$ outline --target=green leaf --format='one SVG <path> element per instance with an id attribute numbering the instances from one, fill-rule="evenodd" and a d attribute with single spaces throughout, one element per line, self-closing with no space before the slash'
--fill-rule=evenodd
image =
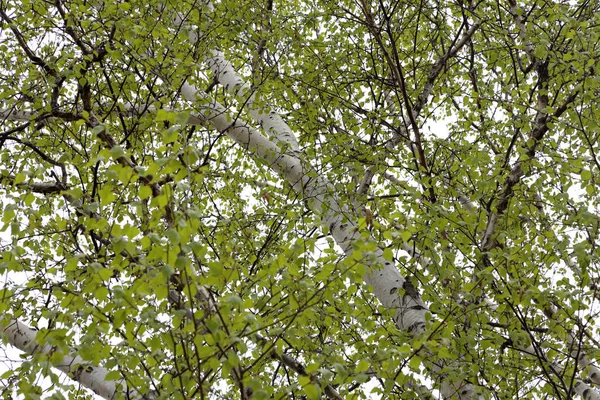
<path id="1" fill-rule="evenodd" d="M 117 159 L 124 156 L 125 155 L 125 151 L 124 150 L 121 146 L 117 145 L 118 146 L 113 146 L 110 150 L 110 154 L 113 159 Z"/>
<path id="2" fill-rule="evenodd" d="M 360 360 L 356 368 L 356 372 L 358 373 L 367 371 L 370 365 L 369 361 L 365 360 Z"/>
<path id="3" fill-rule="evenodd" d="M 389 248 L 385 248 L 383 252 L 383 258 L 387 261 L 393 261 L 393 253 L 391 249 Z"/>
<path id="4" fill-rule="evenodd" d="M 155 119 L 158 122 L 166 121 L 175 123 L 176 118 L 176 114 L 175 114 L 164 109 L 159 109 L 157 112 Z"/>
<path id="5" fill-rule="evenodd" d="M 311 384 L 309 384 L 304 387 L 304 391 L 308 399 L 320 399 L 321 397 L 321 391 L 319 387 L 315 385 Z"/>
<path id="6" fill-rule="evenodd" d="M 580 176 L 581 174 L 581 179 L 585 181 L 588 181 L 592 179 L 592 174 L 590 170 L 584 169 L 583 171 L 582 169 Z"/>
<path id="7" fill-rule="evenodd" d="M 104 301 L 107 297 L 109 293 L 109 290 L 104 286 L 100 286 L 95 290 L 94 295 L 94 297 L 99 301 Z"/>
<path id="8" fill-rule="evenodd" d="M 98 273 L 102 280 L 106 282 L 107 281 L 112 277 L 113 277 L 113 271 L 107 268 L 101 268 L 98 272 Z"/>
<path id="9" fill-rule="evenodd" d="M 142 185 L 144 186 L 141 186 L 139 192 L 139 196 L 141 200 L 149 198 L 152 194 L 152 188 L 146 185 Z"/>
<path id="10" fill-rule="evenodd" d="M 419 357 L 415 355 L 416 356 L 412 356 L 409 362 L 409 366 L 412 370 L 417 371 L 418 371 L 420 370 L 420 366 L 422 362 L 422 361 Z"/>
<path id="11" fill-rule="evenodd" d="M 123 377 L 122 376 L 120 371 L 111 371 L 109 372 L 108 372 L 105 378 L 106 381 L 112 381 L 119 380 Z"/>
<path id="12" fill-rule="evenodd" d="M 175 246 L 179 244 L 181 240 L 181 235 L 177 231 L 173 229 L 170 229 L 165 232 L 165 234 L 168 239 L 171 246 Z"/>
<path id="13" fill-rule="evenodd" d="M 107 128 L 103 125 L 101 124 L 97 125 L 92 129 L 92 134 L 96 135 L 105 131 L 106 129 Z"/>
<path id="14" fill-rule="evenodd" d="M 181 112 L 177 113 L 175 122 L 179 125 L 184 126 L 187 124 L 190 118 L 190 111 L 183 111 L 185 112 Z"/>
<path id="15" fill-rule="evenodd" d="M 14 184 L 17 185 L 23 182 L 27 179 L 27 177 L 26 175 L 22 173 L 18 173 L 15 178 L 14 180 Z"/>
<path id="16" fill-rule="evenodd" d="M 408 231 L 404 231 L 400 233 L 402 239 L 405 243 L 410 241 L 412 237 L 412 233 Z"/>
<path id="17" fill-rule="evenodd" d="M 0 260 L 0 328 L 3 344 L 21 349 L 20 362 L 4 361 L 11 397 L 27 399 L 77 397 L 85 384 L 53 373 L 52 364 L 71 365 L 71 378 L 83 372 L 114 378 L 115 397 L 125 397 L 124 384 L 140 399 L 160 391 L 160 398 L 324 398 L 334 389 L 347 398 L 455 398 L 458 384 L 464 398 L 565 398 L 565 383 L 590 380 L 589 371 L 574 368 L 568 357 L 574 347 L 593 362 L 599 358 L 593 340 L 600 328 L 596 304 L 600 259 L 597 243 L 600 230 L 598 149 L 600 106 L 598 2 L 574 1 L 503 4 L 488 2 L 285 2 L 221 0 L 212 4 L 150 0 L 146 3 L 72 0 L 59 2 L 20 0 L 3 4 L 2 24 L 11 32 L 0 39 L 0 229 L 3 233 Z M 541 361 L 519 350 L 538 342 Z M 561 374 L 543 372 L 550 365 Z"/>
<path id="18" fill-rule="evenodd" d="M 176 125 L 171 127 L 163 133 L 163 143 L 165 144 L 172 143 L 176 141 L 178 136 L 178 132 L 180 128 L 178 125 Z"/>

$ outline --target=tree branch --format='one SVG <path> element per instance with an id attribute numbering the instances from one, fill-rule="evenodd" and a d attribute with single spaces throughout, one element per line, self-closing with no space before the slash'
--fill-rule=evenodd
<path id="1" fill-rule="evenodd" d="M 77 354 L 76 350 L 72 349 L 70 353 L 64 355 L 61 362 L 54 367 L 67 374 L 71 378 L 105 399 L 114 399 L 119 395 L 129 398 L 139 400 L 153 400 L 155 397 L 152 393 L 142 396 L 136 390 L 128 388 L 124 378 L 118 381 L 106 379 L 110 371 L 102 367 L 94 366 L 88 363 L 78 356 L 74 356 L 69 354 Z M 49 356 L 58 351 L 56 347 L 39 342 L 38 331 L 17 320 L 12 320 L 7 323 L 3 323 L 0 319 L 0 333 L 6 335 L 9 344 L 30 355 L 39 354 Z"/>

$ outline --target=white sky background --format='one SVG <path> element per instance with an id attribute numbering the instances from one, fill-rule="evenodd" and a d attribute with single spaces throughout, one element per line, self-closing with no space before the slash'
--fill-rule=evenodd
<path id="1" fill-rule="evenodd" d="M 450 117 L 443 120 L 435 121 L 431 118 L 427 121 L 423 128 L 424 137 L 429 137 L 446 138 L 449 134 L 449 127 L 455 122 L 455 118 Z M 9 346 L 4 349 L 4 354 L 0 356 L 0 375 L 8 370 L 13 368 L 17 365 L 21 353 L 17 350 Z M 8 278 L 17 284 L 25 284 L 28 278 L 25 273 L 16 273 L 12 272 Z M 249 207 L 261 200 L 253 197 L 252 189 L 249 188 L 241 195 L 248 200 Z M 3 245 L 11 244 L 10 228 L 0 233 L 0 239 Z M 575 184 L 570 190 L 570 194 L 577 198 L 582 189 Z M 51 383 L 48 379 L 44 379 L 42 385 L 45 390 L 51 387 Z M 557 273 L 553 279 L 554 283 L 564 276 Z M 77 384 L 63 374 L 63 378 L 66 382 L 70 382 L 76 385 Z M 53 391 L 49 391 L 48 393 L 44 393 L 44 397 L 48 397 Z M 322 247 L 327 247 L 327 243 L 323 242 Z M 372 396 L 373 400 L 379 396 Z M 65 210 L 65 218 L 68 211 Z M 26 225 L 26 221 L 23 221 L 23 225 Z M 43 320 L 41 325 L 44 326 Z M 375 386 L 374 382 L 371 386 Z M 0 151 L 7 151 L 5 149 Z M 95 396 L 99 399 L 101 397 Z"/>
<path id="2" fill-rule="evenodd" d="M 448 126 L 454 122 L 453 118 L 449 118 L 444 120 L 435 122 L 430 119 L 423 128 L 425 137 L 434 136 L 440 138 L 448 137 L 449 131 Z M 5 346 L 3 354 L 0 355 L 0 375 L 8 370 L 16 367 L 20 361 L 21 352 L 10 346 Z M 8 278 L 17 284 L 25 284 L 28 278 L 25 273 L 18 273 L 12 272 Z M 10 228 L 0 233 L 0 239 L 3 245 L 11 244 Z M 252 197 L 252 190 L 249 189 L 241 195 L 249 201 L 249 206 L 252 206 L 252 201 L 257 202 L 261 200 Z M 51 383 L 48 378 L 44 379 L 40 376 L 41 384 L 45 391 L 51 387 Z M 570 194 L 577 198 L 577 194 L 581 192 L 581 188 L 575 185 L 570 190 Z M 55 371 L 60 374 L 65 381 L 77 385 L 75 382 L 60 372 Z M 552 280 L 555 282 L 564 277 L 557 273 Z M 53 391 L 44 392 L 44 398 L 48 397 Z M 375 383 L 367 384 L 368 385 L 375 388 Z M 376 399 L 380 397 L 373 395 L 371 398 Z M 323 242 L 322 246 L 327 248 L 327 244 Z M 44 326 L 43 320 L 40 326 Z M 98 399 L 102 399 L 98 396 L 94 397 Z M 27 221 L 23 221 L 24 226 Z M 7 279 L 6 275 L 3 279 Z M 93 394 L 89 390 L 88 393 Z"/>
<path id="3" fill-rule="evenodd" d="M 26 355 L 10 345 L 5 345 L 0 352 L 0 376 L 7 371 L 16 368 L 22 361 L 21 357 Z M 449 132 L 447 127 L 447 123 L 442 121 L 427 125 L 424 130 L 427 134 L 431 134 L 437 136 L 447 136 Z M 4 281 L 9 280 L 13 283 L 12 287 L 19 285 L 25 285 L 29 278 L 26 273 L 11 272 L 0 278 Z M 50 389 L 52 384 L 49 378 L 44 378 L 40 375 L 39 377 L 40 381 L 36 383 L 41 385 L 44 390 L 43 398 L 49 397 L 55 391 Z M 261 201 L 254 197 L 251 188 L 247 188 L 247 190 L 240 195 L 248 201 L 248 207 L 251 207 Z M 0 233 L 0 243 L 4 246 L 10 246 L 12 239 L 10 231 L 10 227 Z M 61 376 L 64 381 L 77 385 L 77 383 L 58 370 L 53 371 Z M 316 245 L 316 249 L 329 247 L 326 239 L 322 239 L 320 245 Z M 80 387 L 96 399 L 101 400 L 100 396 L 95 395 L 84 387 Z M 40 322 L 40 326 L 45 326 L 47 322 L 43 318 Z M 22 225 L 27 226 L 27 219 L 22 219 Z M 4 152 L 10 145 L 6 143 L 5 148 L 0 151 Z M 18 399 L 15 388 L 13 396 Z M 64 210 L 64 217 L 67 218 L 67 210 Z M 381 397 L 373 395 L 372 398 L 377 399 Z M 370 386 L 375 387 L 376 383 L 371 383 Z M 338 249 L 341 255 L 341 250 Z"/>
<path id="4" fill-rule="evenodd" d="M 435 122 L 430 118 L 423 128 L 424 137 L 433 136 L 440 138 L 447 137 L 449 133 L 448 126 L 454 122 L 454 118 L 450 118 L 440 121 Z M 20 352 L 7 345 L 4 349 L 4 354 L 0 354 L 0 375 L 16 366 L 20 357 Z M 28 278 L 25 274 L 11 273 L 9 278 L 16 283 L 25 284 Z M 0 239 L 3 245 L 11 242 L 10 229 L 0 233 Z M 581 187 L 577 185 L 573 185 L 569 190 L 570 195 L 577 199 L 582 191 Z M 251 200 L 260 201 L 260 199 L 253 198 L 249 189 L 248 192 L 241 194 Z M 48 378 L 43 381 L 44 390 L 52 385 Z M 556 273 L 555 281 L 562 278 L 562 275 Z M 65 376 L 62 378 L 74 384 L 77 384 Z M 591 211 L 598 213 L 598 206 Z M 0 30 L 0 40 L 4 34 Z M 44 393 L 44 397 L 48 397 L 50 393 Z M 375 399 L 378 398 L 374 396 L 371 398 Z M 0 131 L 5 129 L 1 127 Z M 4 148 L 0 151 L 6 151 Z M 96 398 L 100 399 L 97 395 Z M 6 277 L 0 277 L 3 279 Z"/>
<path id="5" fill-rule="evenodd" d="M 449 134 L 448 126 L 454 122 L 454 118 L 447 118 L 447 119 L 434 122 L 431 118 L 423 128 L 423 132 L 427 138 L 429 135 L 441 138 L 447 137 Z M 18 364 L 20 357 L 23 353 L 11 346 L 3 346 L 4 353 L 0 359 L 0 375 L 10 369 L 15 368 Z M 28 277 L 26 273 L 21 273 L 11 272 L 9 278 L 16 284 L 26 284 Z M 257 203 L 261 200 L 253 197 L 252 189 L 248 188 L 245 192 L 241 194 L 248 202 L 248 207 L 252 207 L 252 205 Z M 0 233 L 0 239 L 3 245 L 8 245 L 11 241 L 10 228 Z M 44 378 L 40 376 L 41 385 L 46 392 L 52 386 L 49 378 Z M 59 371 L 55 370 L 62 378 L 65 382 L 69 382 L 76 385 L 76 383 Z M 324 238 L 321 244 L 316 246 L 317 249 L 322 248 L 327 248 L 328 244 Z M 365 386 L 372 388 L 379 384 L 373 381 Z M 48 397 L 53 393 L 53 389 L 43 394 L 44 398 Z M 375 400 L 381 397 L 373 394 L 371 398 Z M 86 390 L 89 394 L 93 395 L 92 392 L 82 387 L 82 390 Z M 94 398 L 100 400 L 101 397 L 94 395 Z M 45 326 L 45 322 L 41 320 L 41 326 Z M 65 217 L 67 217 L 67 213 L 65 209 Z M 26 221 L 23 221 L 23 225 L 26 225 Z"/>

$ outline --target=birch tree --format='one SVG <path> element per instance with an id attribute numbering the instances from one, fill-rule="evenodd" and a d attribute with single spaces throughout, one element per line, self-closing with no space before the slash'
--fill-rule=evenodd
<path id="1" fill-rule="evenodd" d="M 2 210 L 0 325 L 4 347 L 21 351 L 1 378 L 3 396 L 118 399 L 411 398 L 450 399 L 573 398 L 600 399 L 598 324 L 600 133 L 598 122 L 599 4 L 595 1 L 396 1 L 199 1 L 1 0 L 0 5 L 0 195 Z"/>

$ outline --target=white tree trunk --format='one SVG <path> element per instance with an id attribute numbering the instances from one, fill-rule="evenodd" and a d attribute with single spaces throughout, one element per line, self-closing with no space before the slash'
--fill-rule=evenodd
<path id="1" fill-rule="evenodd" d="M 109 371 L 104 368 L 91 365 L 78 356 L 68 355 L 64 355 L 61 362 L 53 367 L 58 369 L 96 394 L 106 399 L 114 399 L 119 395 L 124 398 L 139 399 L 151 399 L 155 397 L 151 395 L 141 396 L 134 390 L 128 390 L 127 385 L 124 380 L 116 381 L 106 379 Z M 4 325 L 0 324 L 0 333 L 4 333 L 8 339 L 9 344 L 26 353 L 32 355 L 38 353 L 49 356 L 57 350 L 56 348 L 47 344 L 39 344 L 36 338 L 38 331 L 17 320 L 11 320 L 8 324 Z M 76 354 L 76 350 L 72 350 L 72 354 Z"/>

